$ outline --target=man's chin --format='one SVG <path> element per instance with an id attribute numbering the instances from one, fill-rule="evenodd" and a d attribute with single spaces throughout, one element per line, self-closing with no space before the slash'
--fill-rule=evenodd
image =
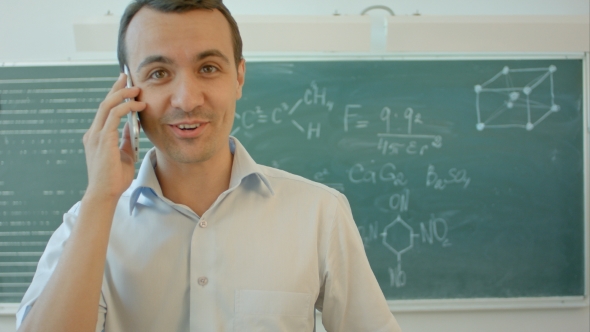
<path id="1" fill-rule="evenodd" d="M 194 151 L 188 152 L 178 151 L 174 151 L 167 154 L 171 160 L 177 163 L 182 164 L 196 164 L 205 162 L 211 159 L 214 153 L 198 153 Z"/>
<path id="2" fill-rule="evenodd" d="M 172 162 L 180 164 L 196 164 L 205 162 L 211 160 L 215 155 L 217 151 L 213 147 L 209 146 L 203 146 L 201 143 L 200 146 L 191 146 L 179 147 L 177 146 L 167 147 L 160 152 L 165 155 L 166 158 Z"/>

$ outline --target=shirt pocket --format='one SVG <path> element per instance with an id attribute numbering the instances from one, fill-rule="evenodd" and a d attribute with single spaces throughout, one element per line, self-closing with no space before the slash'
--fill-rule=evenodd
<path id="1" fill-rule="evenodd" d="M 313 319 L 310 308 L 311 304 L 311 294 L 301 293 L 273 291 L 247 290 L 237 290 L 235 293 L 235 319 L 234 332 L 297 331 L 313 331 Z"/>

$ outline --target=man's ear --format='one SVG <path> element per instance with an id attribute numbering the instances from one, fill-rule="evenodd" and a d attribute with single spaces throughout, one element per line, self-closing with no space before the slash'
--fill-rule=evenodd
<path id="1" fill-rule="evenodd" d="M 237 98 L 235 99 L 240 99 L 242 95 L 242 89 L 245 82 L 245 76 L 246 72 L 245 59 L 241 59 L 241 60 L 237 67 Z"/>

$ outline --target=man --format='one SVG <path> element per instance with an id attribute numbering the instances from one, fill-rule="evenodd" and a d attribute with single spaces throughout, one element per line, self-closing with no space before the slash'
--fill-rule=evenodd
<path id="1" fill-rule="evenodd" d="M 121 75 L 99 108 L 92 125 L 84 137 L 89 183 L 84 197 L 64 217 L 64 222 L 51 238 L 16 318 L 23 331 L 292 331 L 312 331 L 314 327 L 314 308 L 322 309 L 324 326 L 330 331 L 399 331 L 369 266 L 346 199 L 336 191 L 285 172 L 255 164 L 241 144 L 229 135 L 233 123 L 236 103 L 241 96 L 245 75 L 245 64 L 241 54 L 241 42 L 235 21 L 220 0 L 138 0 L 129 6 L 122 19 L 119 42 L 119 62 L 129 66 L 135 87 L 125 89 L 125 76 Z M 144 158 L 136 181 L 128 127 L 124 131 L 123 144 L 118 148 L 118 123 L 131 111 L 139 112 L 143 129 L 155 147 Z M 138 101 L 123 102 L 128 97 Z"/>

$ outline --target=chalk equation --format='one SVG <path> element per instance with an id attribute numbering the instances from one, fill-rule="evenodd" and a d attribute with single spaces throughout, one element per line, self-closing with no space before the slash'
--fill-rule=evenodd
<path id="1" fill-rule="evenodd" d="M 413 155 L 417 154 L 422 155 L 431 147 L 438 149 L 442 148 L 442 136 L 438 135 L 419 134 L 413 133 L 413 126 L 423 125 L 422 116 L 419 112 L 415 114 L 413 108 L 407 108 L 403 114 L 404 119 L 407 120 L 407 132 L 403 133 L 391 133 L 392 112 L 387 106 L 381 111 L 380 118 L 385 124 L 385 132 L 377 134 L 379 141 L 377 148 L 383 155 L 392 154 L 399 154 L 400 150 L 403 151 L 409 155 Z M 394 118 L 398 117 L 398 113 L 393 113 Z M 398 141 L 401 139 L 405 140 L 402 142 Z"/>
<path id="2" fill-rule="evenodd" d="M 370 110 L 365 110 L 362 104 L 347 104 L 343 106 L 342 129 L 345 134 L 355 130 L 372 129 L 371 126 L 379 126 L 376 146 L 382 155 L 395 155 L 403 153 L 409 155 L 424 155 L 429 148 L 440 149 L 443 144 L 443 136 L 419 132 L 415 129 L 424 124 L 424 119 L 421 113 L 415 112 L 411 106 L 399 111 L 393 111 L 390 107 L 386 106 L 374 112 Z M 321 87 L 313 80 L 302 93 L 300 98 L 292 102 L 283 102 L 274 107 L 266 108 L 259 105 L 235 115 L 237 124 L 230 134 L 235 135 L 240 133 L 249 138 L 253 135 L 249 132 L 259 126 L 271 125 L 280 126 L 286 125 L 301 133 L 302 137 L 308 140 L 319 139 L 322 134 L 322 122 L 313 121 L 303 122 L 298 115 L 309 107 L 314 114 L 333 112 L 337 107 L 336 103 L 329 98 L 326 87 Z M 392 130 L 393 124 L 400 121 L 407 125 L 402 132 Z M 372 123 L 368 116 L 374 113 L 378 115 L 378 124 Z"/>

